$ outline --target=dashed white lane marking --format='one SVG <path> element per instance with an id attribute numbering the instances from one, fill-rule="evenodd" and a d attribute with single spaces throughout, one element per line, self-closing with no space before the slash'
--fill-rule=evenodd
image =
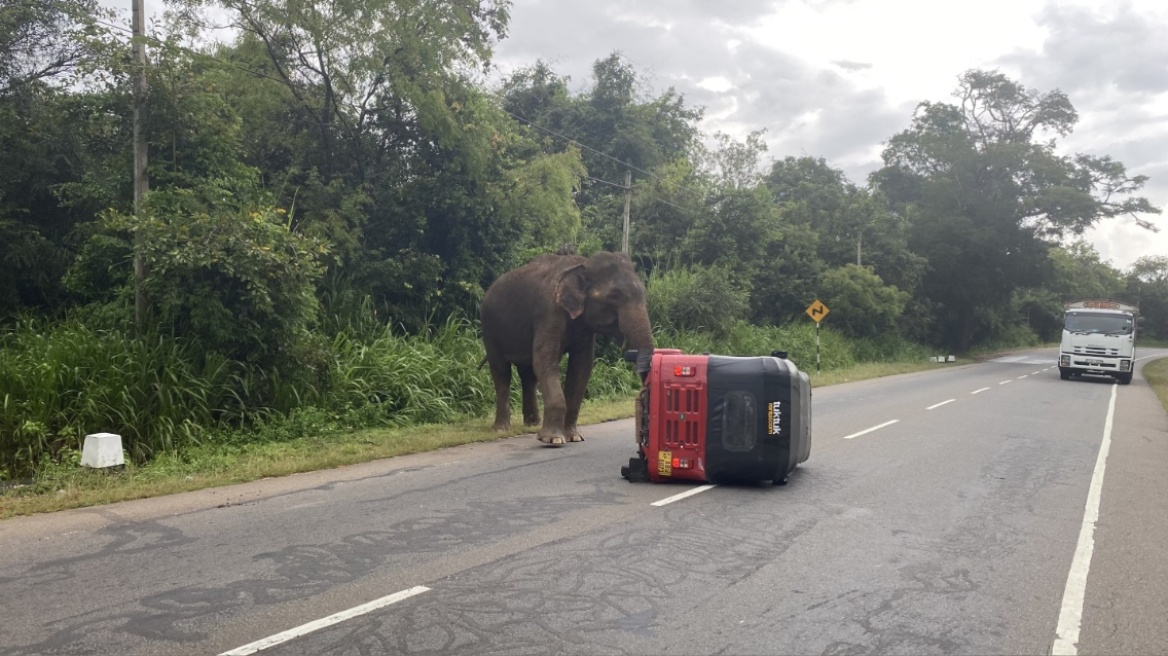
<path id="1" fill-rule="evenodd" d="M 689 490 L 685 492 L 654 502 L 650 505 L 659 507 L 667 505 L 674 502 L 700 493 L 713 488 L 717 485 L 703 485 Z"/>
<path id="2" fill-rule="evenodd" d="M 1008 384 L 1009 383 L 1014 382 L 1011 380 L 1007 380 L 997 383 L 1000 385 Z"/>
<path id="3" fill-rule="evenodd" d="M 1023 379 L 1029 376 L 1027 375 L 1022 375 L 1017 378 L 1019 379 Z"/>
<path id="4" fill-rule="evenodd" d="M 386 596 L 367 603 L 268 637 L 248 644 L 233 650 L 220 654 L 220 656 L 246 656 L 289 641 L 312 632 L 385 607 L 429 590 L 430 588 L 422 586 L 415 587 Z"/>
<path id="5" fill-rule="evenodd" d="M 900 420 L 895 419 L 881 424 L 861 431 L 844 437 L 843 439 L 852 439 L 880 429 L 896 423 Z"/>
<path id="6" fill-rule="evenodd" d="M 935 404 L 926 408 L 926 410 L 931 410 L 945 405 L 953 402 L 957 399 L 950 399 L 945 401 Z"/>
<path id="7" fill-rule="evenodd" d="M 1043 370 L 1032 372 L 1031 376 L 1032 375 L 1038 375 Z"/>
<path id="8" fill-rule="evenodd" d="M 1064 592 L 1054 641 L 1050 653 L 1054 656 L 1075 656 L 1080 635 L 1083 608 L 1088 574 L 1094 546 L 1093 534 L 1098 517 L 1107 456 L 1109 451 L 1118 386 L 1114 384 L 1104 426 L 1103 436 L 1089 490 L 1080 534 Z"/>
<path id="9" fill-rule="evenodd" d="M 990 389 L 990 387 L 984 387 L 979 389 L 972 392 L 970 393 L 973 394 L 977 394 L 981 392 L 986 391 Z"/>

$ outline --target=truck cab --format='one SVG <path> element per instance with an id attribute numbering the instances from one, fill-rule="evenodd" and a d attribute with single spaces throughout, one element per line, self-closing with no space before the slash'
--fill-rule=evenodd
<path id="1" fill-rule="evenodd" d="M 1129 384 L 1132 380 L 1135 355 L 1135 344 L 1138 310 L 1135 306 L 1111 300 L 1089 300 L 1066 303 L 1058 364 L 1061 379 L 1066 380 L 1073 375 L 1089 374 L 1112 376 L 1121 384 Z"/>

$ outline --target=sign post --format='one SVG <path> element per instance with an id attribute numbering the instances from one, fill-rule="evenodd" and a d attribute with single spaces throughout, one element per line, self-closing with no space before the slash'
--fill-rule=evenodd
<path id="1" fill-rule="evenodd" d="M 812 304 L 807 307 L 805 311 L 816 323 L 816 370 L 818 374 L 820 370 L 820 322 L 830 311 L 827 306 L 817 299 Z"/>

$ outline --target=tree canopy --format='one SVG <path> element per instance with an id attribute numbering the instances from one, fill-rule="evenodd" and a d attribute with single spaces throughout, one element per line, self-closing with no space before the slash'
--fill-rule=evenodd
<path id="1" fill-rule="evenodd" d="M 532 256 L 573 242 L 583 251 L 620 248 L 626 195 L 630 206 L 632 254 L 652 281 L 727 290 L 726 317 L 769 325 L 804 320 L 803 309 L 817 297 L 830 305 L 838 328 L 856 335 L 892 335 L 964 349 L 1016 328 L 1041 334 L 1063 300 L 1082 295 L 1135 296 L 1152 307 L 1161 293 L 1154 257 L 1128 272 L 1118 271 L 1075 238 L 1103 220 L 1156 213 L 1138 193 L 1147 179 L 1105 154 L 1062 154 L 1057 141 L 1072 132 L 1079 116 L 1061 91 L 1035 91 L 995 70 L 962 73 L 952 102 L 922 101 L 905 129 L 889 138 L 880 170 L 856 183 L 823 158 L 768 153 L 762 129 L 738 137 L 702 132 L 703 111 L 674 89 L 655 90 L 619 51 L 596 59 L 587 84 L 577 90 L 547 62 L 536 61 L 491 86 L 482 82 L 496 44 L 508 34 L 509 3 L 503 0 L 333 0 L 170 0 L 171 14 L 150 37 L 145 129 L 150 151 L 151 198 L 141 216 L 132 215 L 131 146 L 133 74 L 127 38 L 91 0 L 16 1 L 0 11 L 0 253 L 9 273 L 0 284 L 0 315 L 85 313 L 96 321 L 126 321 L 134 235 L 149 235 L 151 321 L 155 329 L 198 335 L 206 347 L 246 362 L 301 356 L 263 354 L 271 339 L 311 341 L 323 318 L 362 298 L 387 322 L 415 332 L 448 315 L 472 317 L 479 297 L 494 278 Z M 208 7 L 236 29 L 228 43 L 209 41 Z"/>

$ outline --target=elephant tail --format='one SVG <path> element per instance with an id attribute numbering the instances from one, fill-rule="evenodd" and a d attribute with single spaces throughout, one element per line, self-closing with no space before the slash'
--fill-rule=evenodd
<path id="1" fill-rule="evenodd" d="M 484 358 L 481 360 L 476 369 L 481 370 L 484 365 L 487 361 L 487 359 L 484 355 Z"/>

